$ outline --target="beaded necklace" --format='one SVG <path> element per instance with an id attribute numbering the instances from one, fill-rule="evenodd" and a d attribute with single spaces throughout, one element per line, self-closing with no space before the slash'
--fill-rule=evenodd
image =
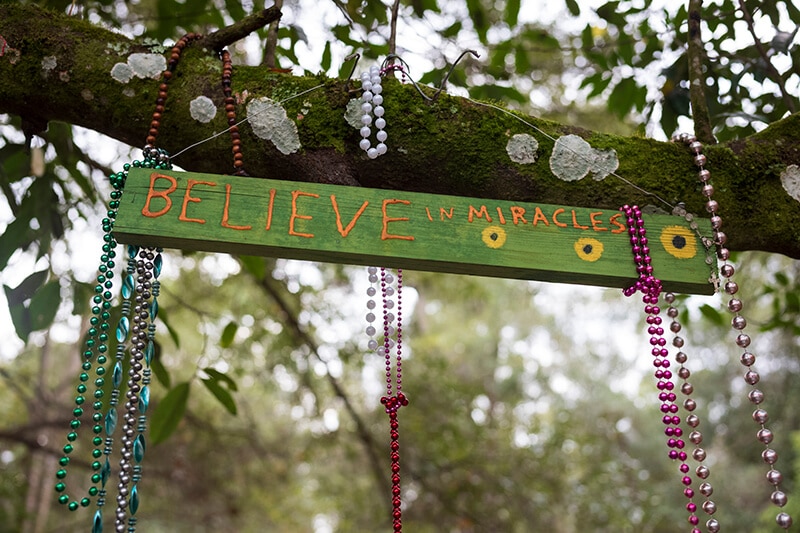
<path id="1" fill-rule="evenodd" d="M 91 533 L 103 533 L 103 510 L 107 502 L 108 492 L 107 483 L 112 474 L 110 457 L 114 451 L 114 437 L 121 418 L 119 476 L 116 493 L 115 531 L 119 533 L 134 533 L 137 522 L 136 514 L 140 504 L 139 486 L 146 447 L 147 412 L 150 402 L 151 363 L 156 352 L 155 336 L 162 261 L 161 249 L 126 246 L 127 266 L 122 276 L 120 317 L 113 331 L 116 347 L 112 369 L 109 360 L 114 273 L 118 244 L 112 233 L 128 172 L 132 167 L 168 170 L 172 168 L 169 155 L 162 149 L 155 147 L 165 107 L 169 83 L 185 48 L 202 37 L 190 32 L 180 39 L 171 50 L 167 68 L 163 73 L 143 152 L 143 160 L 123 165 L 123 171 L 108 176 L 112 189 L 107 214 L 102 222 L 103 242 L 90 319 L 71 421 L 56 476 L 57 501 L 72 511 L 89 506 L 95 498 L 97 509 L 92 518 Z M 92 413 L 91 485 L 85 496 L 74 500 L 67 492 L 68 469 L 85 413 L 92 369 L 94 371 Z M 234 174 L 245 175 L 241 146 L 231 88 L 232 67 L 229 51 L 222 51 L 222 87 L 232 145 Z M 108 391 L 108 402 L 102 401 Z M 129 379 L 124 380 L 126 370 Z"/>
<path id="2" fill-rule="evenodd" d="M 688 522 L 692 526 L 691 533 L 701 533 L 699 527 L 698 506 L 693 500 L 696 495 L 692 482 L 681 422 L 673 378 L 658 303 L 662 289 L 660 280 L 654 276 L 642 213 L 640 207 L 627 205 L 620 208 L 626 217 L 629 237 L 638 279 L 634 284 L 623 291 L 627 297 L 642 291 L 652 355 L 662 416 L 670 459 L 678 461 L 684 495 L 687 499 Z M 744 376 L 745 382 L 752 387 L 748 394 L 748 400 L 756 406 L 751 418 L 760 426 L 756 438 L 765 446 L 761 457 L 769 468 L 765 478 L 773 487 L 769 500 L 778 507 L 786 506 L 788 498 L 780 488 L 783 477 L 774 467 L 778 453 L 769 447 L 774 437 L 772 431 L 766 427 L 769 415 L 760 405 L 765 399 L 764 393 L 755 387 L 761 377 L 751 368 L 757 357 L 747 350 L 751 340 L 743 331 L 747 321 L 740 313 L 743 308 L 742 301 L 734 296 L 738 291 L 738 286 L 732 279 L 735 269 L 729 262 L 730 252 L 725 246 L 727 239 L 723 232 L 718 203 L 712 199 L 714 188 L 710 181 L 710 172 L 704 167 L 708 160 L 702 153 L 703 145 L 690 135 L 679 135 L 672 140 L 686 144 L 693 153 L 693 162 L 699 169 L 698 177 L 701 184 L 701 191 L 706 200 L 705 208 L 711 215 L 712 239 L 702 239 L 708 249 L 716 246 L 716 255 L 723 262 L 719 270 L 725 280 L 724 291 L 732 297 L 726 306 L 734 314 L 730 324 L 737 333 L 735 344 L 745 350 L 739 360 L 748 369 Z M 693 446 L 692 458 L 699 463 L 694 472 L 701 481 L 697 490 L 703 498 L 701 508 L 709 517 L 705 524 L 708 533 L 717 533 L 721 527 L 719 521 L 713 517 L 718 508 L 711 498 L 713 487 L 707 480 L 711 470 L 703 463 L 708 455 L 701 446 L 704 435 L 697 429 L 701 420 L 694 412 L 698 404 L 691 397 L 695 389 L 688 380 L 691 374 L 685 364 L 689 358 L 682 349 L 686 341 L 678 333 L 683 329 L 677 319 L 679 312 L 674 305 L 676 298 L 673 293 L 666 293 L 664 299 L 668 305 L 667 316 L 671 318 L 670 331 L 674 334 L 672 345 L 678 350 L 674 361 L 680 365 L 676 375 L 682 380 L 680 390 L 685 397 L 683 407 L 688 413 L 684 422 L 692 429 L 687 438 Z M 788 529 L 792 524 L 792 517 L 787 512 L 780 512 L 775 516 L 778 527 Z M 698 229 L 693 216 L 680 207 L 677 213 L 683 215 L 693 229 Z M 715 272 L 709 280 L 718 285 Z"/>
<path id="3" fill-rule="evenodd" d="M 769 500 L 780 509 L 789 501 L 786 494 L 779 488 L 784 476 L 774 466 L 778 458 L 777 452 L 770 447 L 775 435 L 766 425 L 769 419 L 768 413 L 761 405 L 765 399 L 765 394 L 756 387 L 761 378 L 753 368 L 757 357 L 748 350 L 752 338 L 743 331 L 748 323 L 741 313 L 744 307 L 740 298 L 736 296 L 740 288 L 733 278 L 736 268 L 729 262 L 730 252 L 725 246 L 728 237 L 722 231 L 723 220 L 719 213 L 720 206 L 712 197 L 715 191 L 711 181 L 711 174 L 705 167 L 708 158 L 703 154 L 703 144 L 691 135 L 683 134 L 673 137 L 673 141 L 685 144 L 693 154 L 693 160 L 698 169 L 698 178 L 701 185 L 701 193 L 706 200 L 705 209 L 711 215 L 712 237 L 718 259 L 722 261 L 720 272 L 725 281 L 722 288 L 729 297 L 727 308 L 732 313 L 731 326 L 736 333 L 735 342 L 737 347 L 743 350 L 739 360 L 747 370 L 744 375 L 744 381 L 751 387 L 748 393 L 748 399 L 755 407 L 752 416 L 753 420 L 759 427 L 755 437 L 764 447 L 760 456 L 768 468 L 765 478 L 773 488 Z M 782 511 L 777 514 L 775 519 L 778 526 L 784 529 L 789 529 L 794 521 L 788 513 Z M 683 339 L 676 336 L 677 346 L 683 346 Z M 674 301 L 674 295 L 667 294 L 668 302 Z M 692 215 L 685 214 L 687 221 L 692 221 Z M 707 488 L 710 495 L 711 489 L 709 484 Z M 710 527 L 708 531 L 718 531 Z M 699 435 L 698 442 L 703 439 Z M 701 455 L 705 457 L 704 451 Z"/>
<path id="4" fill-rule="evenodd" d="M 402 506 L 400 476 L 400 457 L 398 409 L 409 404 L 407 396 L 402 392 L 402 342 L 403 338 L 402 305 L 403 271 L 398 269 L 395 276 L 384 268 L 380 268 L 380 278 L 376 267 L 368 267 L 368 278 L 371 284 L 367 291 L 367 313 L 366 317 L 368 324 L 366 332 L 369 337 L 368 348 L 384 359 L 385 369 L 386 394 L 380 398 L 380 402 L 389 417 L 390 436 L 391 486 L 391 498 L 393 531 L 398 532 L 402 531 Z M 382 304 L 383 331 L 382 344 L 375 337 L 378 332 L 373 324 L 377 319 L 374 311 L 377 305 L 373 298 L 377 296 L 380 289 Z"/>

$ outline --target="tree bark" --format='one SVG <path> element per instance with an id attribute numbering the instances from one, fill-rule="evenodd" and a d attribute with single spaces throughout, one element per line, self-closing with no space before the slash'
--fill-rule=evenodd
<path id="1" fill-rule="evenodd" d="M 371 161 L 358 146 L 359 132 L 344 119 L 348 102 L 359 95 L 347 81 L 317 76 L 291 76 L 260 67 L 237 66 L 232 70 L 237 119 L 246 119 L 246 104 L 263 96 L 279 102 L 297 128 L 300 150 L 285 155 L 246 124 L 240 125 L 245 169 L 253 176 L 533 202 L 614 209 L 623 204 L 657 205 L 684 203 L 689 212 L 706 215 L 691 154 L 681 145 L 636 137 L 619 137 L 502 111 L 466 99 L 443 94 L 433 103 L 426 103 L 412 86 L 387 78 L 384 87 L 389 153 Z M 149 130 L 160 81 L 135 77 L 125 84 L 110 75 L 117 62 L 125 64 L 132 53 L 168 53 L 138 44 L 123 36 L 55 12 L 0 1 L 0 112 L 21 116 L 30 129 L 58 120 L 92 129 L 129 144 L 141 147 Z M 800 185 L 800 115 L 794 114 L 750 137 L 704 148 L 730 249 L 736 250 L 765 250 L 800 258 Z M 188 46 L 169 84 L 166 110 L 160 122 L 158 145 L 173 154 L 228 128 L 221 83 L 221 63 L 214 51 Z M 555 138 L 574 133 L 599 150 L 614 150 L 620 163 L 616 173 L 634 186 L 612 175 L 598 181 L 587 177 L 573 182 L 558 178 L 550 168 Z M 226 133 L 175 158 L 175 164 L 186 170 L 222 174 L 234 172 L 230 136 Z M 538 140 L 538 160 L 524 165 L 511 160 L 506 146 L 514 134 L 527 134 Z M 208 124 L 197 121 L 190 113 L 190 102 L 201 95 L 210 98 L 220 110 Z"/>

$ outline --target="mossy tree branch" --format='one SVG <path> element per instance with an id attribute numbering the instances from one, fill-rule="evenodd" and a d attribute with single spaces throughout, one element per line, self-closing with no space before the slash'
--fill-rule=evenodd
<path id="1" fill-rule="evenodd" d="M 270 24 L 279 20 L 281 16 L 280 10 L 277 6 L 273 6 L 253 14 L 229 26 L 208 35 L 201 40 L 200 45 L 215 51 L 219 51 L 228 46 L 244 38 L 253 32 Z"/>
<path id="2" fill-rule="evenodd" d="M 390 153 L 369 161 L 358 147 L 359 134 L 343 119 L 350 95 L 343 80 L 283 75 L 262 67 L 236 66 L 233 73 L 233 89 L 239 99 L 267 96 L 281 103 L 297 126 L 302 150 L 285 156 L 270 142 L 258 137 L 246 124 L 240 125 L 246 169 L 253 176 L 395 189 L 613 209 L 625 203 L 662 204 L 613 176 L 598 182 L 587 178 L 569 183 L 553 175 L 549 163 L 555 137 L 575 133 L 596 149 L 615 150 L 619 159 L 618 175 L 672 204 L 684 201 L 690 212 L 705 213 L 691 156 L 683 146 L 636 137 L 628 138 L 599 133 L 524 116 L 536 130 L 507 114 L 462 98 L 443 95 L 433 104 L 424 103 L 414 89 L 395 80 L 386 80 L 384 90 Z M 125 63 L 132 52 L 150 52 L 123 36 L 59 14 L 0 0 L 0 34 L 8 43 L 0 62 L 0 112 L 18 115 L 35 125 L 58 120 L 89 128 L 135 146 L 144 144 L 158 90 L 157 80 L 135 78 L 123 85 L 109 74 L 116 63 Z M 731 250 L 773 250 L 800 259 L 800 203 L 787 193 L 780 180 L 789 165 L 800 165 L 800 115 L 793 115 L 746 139 L 706 147 L 706 153 Z M 192 47 L 186 50 L 172 79 L 159 137 L 160 146 L 173 153 L 228 127 L 224 112 L 220 112 L 206 125 L 190 117 L 189 102 L 203 94 L 221 106 L 223 98 L 220 82 L 220 64 L 213 51 Z M 189 171 L 233 173 L 229 135 L 222 135 L 177 158 L 174 162 Z M 539 159 L 530 165 L 511 162 L 506 149 L 509 138 L 516 133 L 530 134 L 539 141 Z M 237 117 L 245 118 L 245 105 L 237 105 Z M 291 97 L 311 88 L 315 90 L 298 97 Z"/>

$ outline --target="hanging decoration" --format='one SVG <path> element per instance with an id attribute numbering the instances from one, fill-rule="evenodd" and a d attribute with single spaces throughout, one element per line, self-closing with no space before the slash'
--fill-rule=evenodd
<path id="1" fill-rule="evenodd" d="M 115 448 L 115 435 L 119 434 L 119 473 L 116 491 L 115 532 L 135 532 L 140 499 L 139 484 L 143 476 L 142 463 L 146 450 L 147 413 L 150 402 L 151 363 L 156 352 L 155 336 L 161 273 L 163 263 L 161 248 L 126 246 L 127 266 L 122 276 L 120 315 L 112 329 L 113 292 L 118 243 L 114 230 L 124 188 L 130 171 L 137 169 L 162 172 L 173 169 L 167 151 L 155 147 L 165 107 L 169 83 L 186 46 L 202 37 L 191 32 L 178 41 L 173 48 L 162 78 L 143 153 L 143 160 L 123 165 L 123 171 L 108 176 L 112 188 L 107 215 L 102 221 L 103 241 L 89 328 L 87 332 L 72 418 L 56 476 L 57 501 L 72 511 L 91 506 L 94 499 L 97 507 L 92 519 L 91 533 L 103 533 L 104 511 L 111 491 L 107 484 L 112 476 L 111 458 Z M 83 497 L 73 497 L 68 490 L 67 477 L 75 446 L 91 400 L 92 439 L 90 487 Z M 241 146 L 231 88 L 232 67 L 229 51 L 221 51 L 223 94 L 232 142 L 234 174 L 245 175 Z M 108 359 L 114 339 L 116 348 L 113 362 Z M 90 385 L 94 388 L 89 399 Z"/>
<path id="2" fill-rule="evenodd" d="M 409 400 L 402 390 L 402 359 L 403 325 L 402 302 L 403 274 L 402 269 L 397 269 L 396 274 L 385 268 L 380 268 L 380 276 L 377 267 L 368 267 L 367 271 L 370 284 L 367 290 L 367 311 L 366 319 L 368 323 L 366 332 L 369 337 L 368 348 L 384 360 L 385 372 L 386 394 L 379 399 L 389 417 L 390 441 L 392 522 L 394 532 L 402 531 L 402 508 L 400 473 L 400 456 L 398 412 L 400 408 L 409 404 Z M 381 343 L 375 337 L 379 332 L 373 324 L 379 319 L 375 313 L 377 306 L 375 298 L 380 290 L 381 297 L 383 326 Z"/>
<path id="3" fill-rule="evenodd" d="M 661 403 L 662 423 L 666 426 L 664 432 L 667 437 L 668 457 L 674 461 L 678 461 L 684 496 L 689 500 L 685 508 L 689 514 L 688 521 L 693 527 L 691 533 L 702 533 L 697 527 L 701 519 L 696 515 L 697 507 L 693 500 L 695 496 L 687 453 L 684 449 L 686 445 L 677 402 L 677 395 L 674 391 L 675 385 L 667 350 L 659 299 L 662 289 L 661 281 L 655 277 L 650 254 L 650 248 L 641 209 L 637 206 L 624 205 L 620 210 L 625 214 L 629 238 L 639 280 L 623 291 L 626 296 L 632 296 L 638 292 L 643 294 L 642 298 L 648 331 L 655 370 L 654 375 L 657 380 L 658 398 Z M 719 522 L 712 518 L 707 521 L 708 531 L 712 533 L 719 531 Z M 701 465 L 695 470 L 698 477 L 705 479 L 709 473 L 707 467 Z M 716 511 L 715 505 L 707 500 L 702 507 L 709 515 Z M 706 497 L 711 493 L 710 484 L 704 482 L 699 489 Z M 696 460 L 701 461 L 705 458 L 704 452 L 695 449 L 693 455 Z M 684 402 L 684 408 L 691 412 L 696 407 L 691 399 Z M 687 424 L 695 427 L 696 414 L 687 416 Z M 688 377 L 688 371 L 682 365 L 679 377 Z M 691 437 L 693 442 L 699 442 L 698 433 L 693 433 Z M 690 393 L 689 388 L 684 382 L 682 389 L 684 393 Z M 676 359 L 681 365 L 686 359 L 679 355 Z M 667 296 L 668 303 L 674 301 L 674 296 Z M 673 322 L 671 329 L 676 330 Z"/>
<path id="4" fill-rule="evenodd" d="M 386 142 L 388 136 L 384 129 L 386 125 L 384 114 L 383 100 L 381 80 L 382 72 L 377 66 L 372 66 L 369 71 L 361 74 L 362 97 L 361 95 L 362 104 L 361 108 L 363 113 L 361 120 L 363 125 L 360 131 L 362 139 L 359 145 L 366 153 L 370 159 L 374 159 L 388 151 Z M 374 124 L 377 129 L 376 138 L 378 142 L 373 148 L 370 140 L 371 131 L 370 127 L 373 123 L 373 115 L 375 119 Z"/>
<path id="5" fill-rule="evenodd" d="M 720 207 L 717 201 L 712 198 L 715 190 L 711 180 L 711 172 L 705 168 L 708 159 L 703 153 L 703 144 L 692 135 L 682 134 L 674 137 L 673 141 L 685 144 L 693 154 L 693 162 L 698 169 L 698 179 L 701 185 L 701 193 L 706 200 L 705 209 L 711 215 L 710 220 L 713 231 L 710 246 L 716 247 L 716 256 L 722 263 L 719 269 L 723 279 L 721 288 L 730 298 L 727 304 L 728 309 L 733 315 L 731 326 L 736 333 L 735 344 L 742 352 L 739 360 L 746 369 L 744 380 L 750 387 L 747 398 L 755 407 L 751 417 L 759 428 L 756 434 L 759 443 L 764 445 L 761 456 L 768 469 L 765 477 L 772 488 L 769 501 L 781 509 L 789 500 L 780 487 L 784 476 L 775 467 L 779 454 L 771 447 L 775 434 L 766 426 L 770 416 L 762 404 L 765 400 L 765 394 L 755 386 L 760 382 L 760 375 L 753 368 L 757 356 L 750 351 L 751 337 L 743 331 L 748 323 L 741 313 L 744 307 L 742 300 L 737 296 L 740 287 L 733 279 L 736 270 L 729 261 L 731 252 L 726 248 L 727 238 L 722 230 L 723 220 L 719 213 Z M 784 529 L 789 529 L 793 522 L 792 516 L 782 510 L 777 514 L 775 519 L 778 526 Z M 684 218 L 696 229 L 696 222 L 693 216 L 683 210 Z M 683 346 L 683 338 L 675 337 L 678 347 Z M 675 296 L 667 293 L 667 301 L 671 304 Z M 721 281 L 714 280 L 718 286 Z M 711 509 L 716 509 L 712 504 Z"/>

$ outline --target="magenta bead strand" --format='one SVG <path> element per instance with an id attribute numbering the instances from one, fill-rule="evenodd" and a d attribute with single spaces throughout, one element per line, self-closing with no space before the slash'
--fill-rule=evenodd
<path id="1" fill-rule="evenodd" d="M 638 279 L 631 287 L 624 289 L 623 293 L 629 297 L 641 291 L 650 338 L 651 352 L 657 385 L 662 421 L 665 426 L 664 432 L 667 437 L 668 457 L 679 462 L 679 468 L 685 496 L 689 501 L 686 507 L 689 514 L 688 520 L 694 527 L 700 522 L 696 512 L 697 505 L 692 501 L 695 493 L 691 487 L 692 479 L 689 474 L 690 468 L 686 462 L 688 455 L 684 449 L 686 444 L 683 438 L 683 430 L 680 426 L 681 420 L 677 414 L 679 409 L 674 388 L 673 376 L 666 346 L 659 299 L 662 290 L 661 281 L 653 275 L 652 259 L 649 255 L 649 244 L 641 209 L 637 206 L 626 205 L 619 209 L 625 214 L 630 242 Z"/>

